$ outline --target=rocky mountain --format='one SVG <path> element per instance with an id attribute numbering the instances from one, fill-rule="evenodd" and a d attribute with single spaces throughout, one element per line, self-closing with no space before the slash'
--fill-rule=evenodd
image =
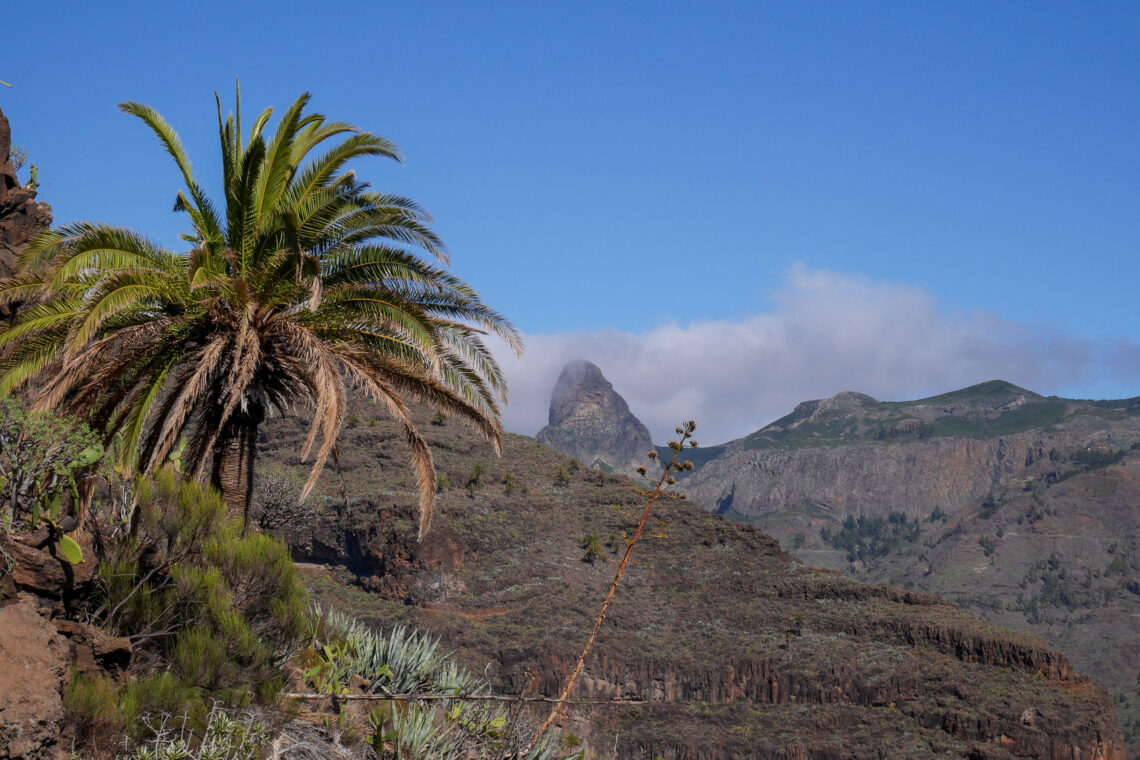
<path id="1" fill-rule="evenodd" d="M 793 508 L 814 507 L 837 515 L 860 514 L 883 516 L 900 511 L 912 516 L 927 517 L 935 510 L 957 511 L 1055 451 L 1067 451 L 1079 446 L 1103 446 L 1121 450 L 1140 438 L 1140 398 L 1115 402 L 1093 402 L 1043 397 L 999 380 L 914 402 L 881 402 L 860 393 L 842 393 L 827 400 L 803 402 L 790 414 L 748 436 L 718 448 L 718 454 L 686 480 L 685 491 L 717 512 L 752 518 Z"/>
<path id="2" fill-rule="evenodd" d="M 564 728 L 603 757 L 714 760 L 733 758 L 877 758 L 885 756 L 988 758 L 1124 758 L 1122 734 L 1110 698 L 1037 637 L 1001 630 L 928 594 L 865 584 L 838 573 L 811 569 L 753 527 L 725 520 L 688 501 L 663 501 L 651 536 L 640 542 L 581 679 Z M 401 433 L 375 405 L 357 405 L 341 442 L 339 468 L 330 468 L 319 484 L 322 517 L 309 526 L 294 526 L 288 537 L 320 600 L 381 625 L 409 622 L 439 634 L 467 665 L 488 676 L 504 693 L 557 694 L 588 634 L 642 500 L 626 477 L 569 466 L 570 460 L 533 440 L 507 434 L 500 459 L 459 421 L 431 424 L 427 412 L 420 417 L 441 473 L 437 519 L 423 544 L 415 543 L 415 489 Z M 300 478 L 305 466 L 297 460 L 304 427 L 281 419 L 268 431 L 260 450 L 266 470 Z"/>
<path id="3" fill-rule="evenodd" d="M 17 257 L 25 245 L 38 231 L 50 227 L 52 220 L 50 205 L 36 202 L 36 188 L 20 186 L 11 152 L 11 130 L 7 118 L 0 111 L 0 278 L 11 275 Z"/>
<path id="4" fill-rule="evenodd" d="M 1140 398 L 1098 402 L 1045 397 L 998 380 L 919 401 L 887 403 L 854 392 L 800 404 L 792 413 L 749 436 L 705 452 L 692 476 L 681 482 L 685 491 L 717 512 L 756 525 L 777 538 L 783 547 L 808 564 L 844 571 L 860 579 L 937 593 L 997 624 L 1041 635 L 1114 694 L 1133 752 L 1140 752 L 1140 590 L 1140 417 Z"/>
<path id="5" fill-rule="evenodd" d="M 630 411 L 627 403 L 613 388 L 597 366 L 587 361 L 579 360 L 568 363 L 563 369 L 552 391 L 548 425 L 538 432 L 537 439 L 545 445 L 578 461 L 590 468 L 633 475 L 638 466 L 657 467 L 644 456 L 653 446 L 649 431 Z"/>

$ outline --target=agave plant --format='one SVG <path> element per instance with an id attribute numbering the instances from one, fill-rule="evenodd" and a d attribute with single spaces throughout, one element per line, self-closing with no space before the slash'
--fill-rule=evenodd
<path id="1" fill-rule="evenodd" d="M 272 409 L 308 408 L 313 417 L 301 457 L 314 460 L 303 494 L 311 491 L 338 438 L 350 388 L 358 388 L 404 425 L 419 486 L 421 538 L 428 528 L 434 496 L 434 468 L 430 451 L 410 418 L 408 398 L 468 420 L 498 447 L 501 428 L 498 401 L 506 397 L 503 376 L 481 336 L 493 332 L 519 352 L 522 344 L 510 322 L 484 304 L 472 288 L 446 270 L 447 252 L 423 208 L 408 198 L 373 191 L 345 167 L 356 158 L 375 156 L 401 160 L 397 147 L 386 139 L 306 110 L 310 95 L 302 95 L 285 111 L 271 136 L 266 132 L 273 110 L 265 109 L 242 135 L 240 90 L 235 112 L 225 117 L 217 104 L 223 186 L 222 201 L 216 205 L 196 179 L 178 135 L 153 108 L 129 101 L 119 108 L 146 123 L 175 162 L 185 186 L 176 196 L 174 210 L 188 215 L 187 252 L 169 252 L 135 231 L 83 221 L 41 234 L 22 254 L 19 274 L 0 282 L 0 304 L 26 306 L 0 336 L 0 395 L 34 381 L 34 407 L 80 415 L 109 439 L 119 437 L 124 461 L 147 474 L 165 463 L 182 439 L 187 441 L 181 460 L 184 471 L 218 486 L 231 509 L 249 517 L 258 428 Z"/>
<path id="2" fill-rule="evenodd" d="M 319 674 L 321 693 L 346 694 L 355 675 L 366 680 L 372 693 L 403 696 L 407 701 L 379 702 L 368 714 L 371 739 L 381 757 L 459 760 L 508 757 L 523 760 L 582 760 L 585 752 L 562 748 L 556 731 L 540 731 L 529 717 L 519 712 L 520 702 L 509 707 L 491 699 L 491 687 L 452 660 L 450 652 L 441 651 L 437 637 L 398 625 L 385 635 L 336 610 L 323 610 L 314 604 L 314 619 L 319 621 L 318 647 L 322 665 L 308 675 Z M 417 697 L 435 698 L 416 702 Z"/>

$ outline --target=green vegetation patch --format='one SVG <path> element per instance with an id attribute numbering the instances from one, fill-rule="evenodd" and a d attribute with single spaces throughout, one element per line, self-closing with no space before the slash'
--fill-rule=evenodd
<path id="1" fill-rule="evenodd" d="M 921 527 L 917 518 L 909 522 L 904 512 L 892 512 L 887 518 L 847 515 L 838 532 L 834 532 L 825 527 L 821 529 L 821 537 L 824 542 L 837 549 L 846 550 L 848 562 L 867 561 L 887 555 L 896 549 L 902 542 L 912 542 L 917 539 L 921 531 Z"/>

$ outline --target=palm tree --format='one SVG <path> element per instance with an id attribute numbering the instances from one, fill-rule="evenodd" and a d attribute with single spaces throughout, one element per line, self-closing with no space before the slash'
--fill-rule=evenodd
<path id="1" fill-rule="evenodd" d="M 411 199 L 372 191 L 345 167 L 355 158 L 374 156 L 402 160 L 395 145 L 381 137 L 306 111 L 310 95 L 302 95 L 284 113 L 271 137 L 265 133 L 273 109 L 263 111 L 242 140 L 240 89 L 235 112 L 224 118 L 216 95 L 225 199 L 216 206 L 196 179 L 178 136 L 155 110 L 132 101 L 119 106 L 151 128 L 181 173 L 185 185 L 173 207 L 191 219 L 187 253 L 168 252 L 134 231 L 84 221 L 45 232 L 22 253 L 20 273 L 0 282 L 0 304 L 26 304 L 0 338 L 0 395 L 31 385 L 35 408 L 75 413 L 116 441 L 124 463 L 146 474 L 161 466 L 184 440 L 183 469 L 202 480 L 207 474 L 230 506 L 248 521 L 258 429 L 270 409 L 308 408 L 313 415 L 301 458 L 316 454 L 303 493 L 308 495 L 333 449 L 344 418 L 349 388 L 359 389 L 404 425 L 419 486 L 421 539 L 431 522 L 435 474 L 430 450 L 412 422 L 406 400 L 420 401 L 468 420 L 498 448 L 501 428 L 498 398 L 505 399 L 504 376 L 481 337 L 492 332 L 521 352 L 521 340 L 509 322 L 485 305 L 473 289 L 423 254 L 447 265 L 447 253 L 426 212 Z"/>

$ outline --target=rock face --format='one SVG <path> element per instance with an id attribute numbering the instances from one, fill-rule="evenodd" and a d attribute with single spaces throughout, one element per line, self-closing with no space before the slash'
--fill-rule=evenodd
<path id="1" fill-rule="evenodd" d="M 685 491 L 714 511 L 752 518 L 790 509 L 814 508 L 842 519 L 846 515 L 886 516 L 894 511 L 924 519 L 937 509 L 949 513 L 979 501 L 990 491 L 1043 459 L 1078 446 L 1099 445 L 1126 449 L 1140 434 L 1140 418 L 1124 400 L 1116 407 L 1038 395 L 1001 381 L 991 382 L 916 402 L 883 403 L 863 394 L 843 393 L 829 399 L 801 403 L 791 414 L 746 437 L 722 446 L 722 452 L 683 481 Z"/>
<path id="2" fill-rule="evenodd" d="M 17 257 L 25 245 L 37 233 L 52 226 L 51 206 L 36 202 L 36 189 L 21 186 L 16 175 L 16 169 L 11 159 L 11 132 L 9 122 L 0 111 L 0 277 L 6 277 L 12 274 Z"/>
<path id="3" fill-rule="evenodd" d="M 28 604 L 17 602 L 0 608 L 0 695 L 0 757 L 6 760 L 63 758 L 67 755 L 58 744 L 64 716 L 60 685 L 66 676 L 67 644 L 51 625 Z"/>
<path id="4" fill-rule="evenodd" d="M 568 363 L 563 369 L 552 393 L 549 414 L 549 424 L 537 433 L 537 439 L 545 445 L 577 460 L 588 467 L 613 472 L 634 474 L 638 466 L 657 467 L 646 455 L 653 447 L 649 431 L 630 411 L 626 401 L 616 392 L 597 366 L 587 361 L 579 360 Z"/>

